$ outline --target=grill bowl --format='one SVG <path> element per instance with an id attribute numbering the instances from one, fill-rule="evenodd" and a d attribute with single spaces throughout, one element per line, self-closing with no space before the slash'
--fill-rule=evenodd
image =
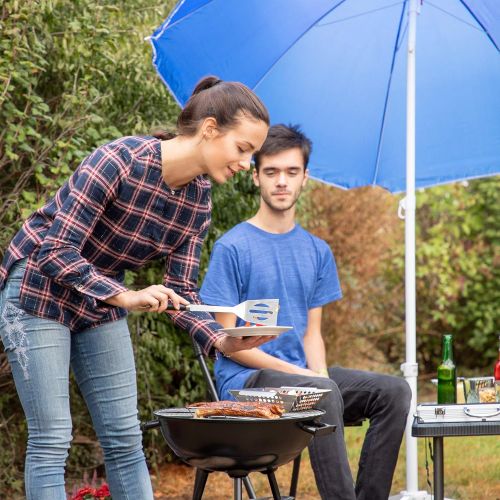
<path id="1" fill-rule="evenodd" d="M 279 419 L 267 419 L 236 417 L 212 417 L 197 419 L 190 410 L 183 408 L 170 408 L 153 412 L 157 420 L 144 425 L 144 429 L 160 425 L 163 437 L 177 456 L 191 466 L 210 471 L 223 471 L 235 476 L 243 476 L 252 471 L 261 471 L 283 465 L 294 459 L 309 443 L 314 435 L 328 434 L 334 431 L 335 426 L 319 423 L 318 419 L 325 413 L 321 409 L 304 412 L 286 413 Z"/>

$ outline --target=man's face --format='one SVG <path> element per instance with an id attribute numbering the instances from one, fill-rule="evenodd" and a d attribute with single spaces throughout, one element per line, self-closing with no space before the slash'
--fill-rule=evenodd
<path id="1" fill-rule="evenodd" d="M 307 181 L 308 173 L 304 165 L 304 161 L 302 153 L 299 148 L 293 148 L 274 155 L 262 156 L 258 174 L 254 168 L 253 175 L 254 182 L 260 189 L 262 200 L 273 210 L 281 212 L 291 209 L 295 204 L 301 192 Z"/>

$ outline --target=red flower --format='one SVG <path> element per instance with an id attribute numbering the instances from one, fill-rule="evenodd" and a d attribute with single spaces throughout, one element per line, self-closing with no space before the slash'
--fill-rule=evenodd
<path id="1" fill-rule="evenodd" d="M 99 500 L 106 500 L 107 498 L 111 498 L 109 488 L 108 486 L 105 482 L 101 487 L 96 490 L 94 494 Z"/>
<path id="2" fill-rule="evenodd" d="M 72 499 L 73 500 L 80 500 L 93 499 L 95 496 L 95 489 L 92 488 L 88 486 L 82 488 L 80 488 Z"/>
<path id="3" fill-rule="evenodd" d="M 97 489 L 87 486 L 79 489 L 76 493 L 70 500 L 111 500 L 111 497 L 108 485 L 104 483 Z"/>

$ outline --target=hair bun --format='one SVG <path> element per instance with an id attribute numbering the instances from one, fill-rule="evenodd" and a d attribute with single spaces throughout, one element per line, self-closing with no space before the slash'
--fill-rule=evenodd
<path id="1" fill-rule="evenodd" d="M 224 81 L 215 76 L 206 76 L 198 82 L 193 92 L 193 95 L 198 94 L 198 93 L 213 87 L 218 84 Z"/>

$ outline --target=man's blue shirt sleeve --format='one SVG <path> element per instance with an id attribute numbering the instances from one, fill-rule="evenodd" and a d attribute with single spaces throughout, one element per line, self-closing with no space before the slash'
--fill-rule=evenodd
<path id="1" fill-rule="evenodd" d="M 311 308 L 320 307 L 330 302 L 338 300 L 342 297 L 342 293 L 338 276 L 336 264 L 333 254 L 330 248 L 327 244 L 323 244 L 322 246 L 320 258 L 320 265 L 318 271 L 317 282 L 315 290 L 309 306 Z"/>

